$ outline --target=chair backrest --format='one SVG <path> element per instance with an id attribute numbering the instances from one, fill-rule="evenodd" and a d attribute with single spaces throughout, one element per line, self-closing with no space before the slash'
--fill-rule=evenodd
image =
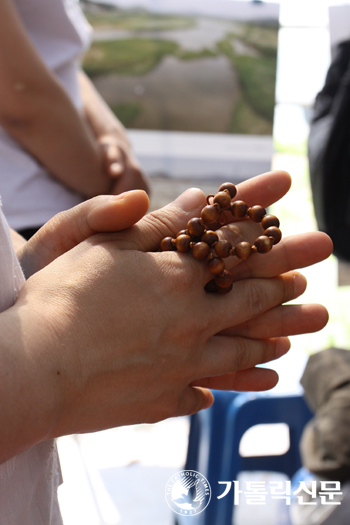
<path id="1" fill-rule="evenodd" d="M 221 464 L 220 481 L 232 481 L 236 480 L 239 472 L 246 471 L 272 471 L 286 474 L 290 478 L 301 466 L 301 462 L 299 450 L 299 443 L 304 426 L 313 415 L 301 395 L 280 396 L 261 394 L 242 394 L 234 399 L 227 409 L 225 427 L 225 438 Z M 275 424 L 284 423 L 289 426 L 290 448 L 286 453 L 278 456 L 274 455 L 266 456 L 242 457 L 239 452 L 239 447 L 243 434 L 250 428 L 259 424 Z M 231 525 L 233 509 L 233 490 L 222 499 L 218 509 L 217 523 L 221 525 Z M 212 497 L 217 497 L 214 492 Z"/>
<path id="2" fill-rule="evenodd" d="M 269 394 L 242 393 L 222 391 L 213 391 L 215 401 L 212 407 L 191 416 L 191 423 L 187 456 L 185 470 L 197 470 L 208 479 L 212 489 L 212 499 L 205 511 L 195 516 L 188 517 L 177 516 L 176 521 L 179 525 L 185 524 L 202 525 L 231 525 L 233 510 L 233 493 L 232 489 L 223 499 L 216 499 L 222 492 L 222 487 L 217 481 L 232 481 L 237 479 L 238 473 L 244 470 L 260 470 L 281 472 L 290 477 L 300 468 L 299 442 L 303 428 L 312 415 L 301 395 L 285 396 L 277 396 Z M 242 457 L 239 453 L 239 447 L 242 436 L 250 428 L 259 424 L 274 424 L 285 423 L 289 426 L 290 440 L 290 448 L 286 453 L 280 456 Z"/>
<path id="3" fill-rule="evenodd" d="M 299 443 L 304 426 L 313 415 L 301 395 L 286 396 L 264 395 L 256 395 L 246 394 L 238 397 L 233 400 L 227 410 L 225 440 L 223 454 L 225 458 L 221 475 L 237 473 L 243 470 L 267 470 L 285 473 L 288 477 L 292 476 L 301 465 L 299 450 Z M 259 424 L 275 424 L 284 423 L 288 425 L 290 436 L 290 448 L 285 454 L 278 456 L 242 457 L 239 453 L 239 444 L 244 433 L 250 428 Z"/>

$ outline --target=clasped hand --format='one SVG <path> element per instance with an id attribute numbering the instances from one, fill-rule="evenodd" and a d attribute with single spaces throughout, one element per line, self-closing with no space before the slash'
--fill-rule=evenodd
<path id="1" fill-rule="evenodd" d="M 114 195 L 134 189 L 141 189 L 149 192 L 149 186 L 146 178 L 143 174 L 140 166 L 133 153 L 129 143 L 116 133 L 110 133 L 99 137 L 98 142 L 101 148 L 103 168 L 106 174 L 112 179 L 111 184 L 110 193 Z"/>
<path id="2" fill-rule="evenodd" d="M 187 254 L 156 251 L 162 238 L 185 228 L 189 219 L 198 215 L 205 204 L 205 195 L 199 190 L 190 189 L 163 209 L 144 216 L 148 203 L 147 195 L 139 190 L 115 197 L 97 197 L 57 216 L 17 253 L 28 276 L 33 274 L 25 284 L 14 307 L 20 316 L 23 333 L 32 326 L 40 327 L 35 344 L 36 359 L 41 360 L 39 379 L 46 396 L 51 401 L 50 424 L 45 437 L 97 430 L 120 425 L 158 421 L 167 417 L 191 414 L 212 404 L 214 398 L 208 388 L 238 390 L 265 390 L 273 387 L 278 379 L 275 371 L 255 366 L 280 357 L 287 352 L 290 345 L 287 336 L 319 330 L 327 323 L 328 312 L 322 305 L 284 305 L 304 293 L 306 285 L 304 277 L 294 270 L 323 260 L 332 252 L 332 243 L 327 235 L 317 232 L 285 238 L 266 255 L 257 254 L 245 261 L 227 260 L 234 277 L 233 291 L 226 295 L 206 294 L 203 286 L 212 278 L 207 267 Z M 252 205 L 258 203 L 266 208 L 284 195 L 290 187 L 290 176 L 284 172 L 271 172 L 239 184 L 237 197 Z M 225 227 L 220 234 L 232 240 L 255 238 L 257 225 L 244 220 Z"/>

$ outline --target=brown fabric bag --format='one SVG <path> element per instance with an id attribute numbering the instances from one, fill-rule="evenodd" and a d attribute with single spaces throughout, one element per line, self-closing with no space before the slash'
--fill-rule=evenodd
<path id="1" fill-rule="evenodd" d="M 305 392 L 305 398 L 310 407 L 316 414 L 305 427 L 300 444 L 301 455 L 304 466 L 322 478 L 331 480 L 344 481 L 350 478 L 350 351 L 336 348 L 331 348 L 311 356 L 308 361 L 301 382 Z"/>

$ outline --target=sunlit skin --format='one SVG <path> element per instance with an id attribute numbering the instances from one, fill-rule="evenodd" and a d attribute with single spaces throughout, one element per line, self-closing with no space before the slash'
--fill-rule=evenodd
<path id="1" fill-rule="evenodd" d="M 193 188 L 162 209 L 148 214 L 133 225 L 146 211 L 149 197 L 142 191 L 124 194 L 119 201 L 106 196 L 94 199 L 58 216 L 17 252 L 28 274 L 33 273 L 22 289 L 15 305 L 0 315 L 0 334 L 2 349 L 0 356 L 0 394 L 5 400 L 0 409 L 0 448 L 2 461 L 40 441 L 61 435 L 91 431 L 128 424 L 157 421 L 169 417 L 193 413 L 211 405 L 213 397 L 209 389 L 264 390 L 273 387 L 278 379 L 275 371 L 255 367 L 286 354 L 290 346 L 288 335 L 321 330 L 328 320 L 327 310 L 321 305 L 284 305 L 302 294 L 306 286 L 305 278 L 296 269 L 314 264 L 328 257 L 332 250 L 332 243 L 325 234 L 316 232 L 285 238 L 266 255 L 257 254 L 244 261 L 230 256 L 227 264 L 234 277 L 233 291 L 223 296 L 205 293 L 204 286 L 212 276 L 206 264 L 186 254 L 158 251 L 161 239 L 182 230 L 192 217 L 198 217 L 205 203 L 205 194 Z M 278 170 L 247 181 L 238 186 L 237 199 L 266 207 L 282 197 L 291 185 L 290 175 Z M 241 236 L 248 239 L 255 236 L 257 225 L 250 221 L 236 222 L 220 230 L 220 236 L 234 241 Z M 20 395 L 24 388 L 27 396 Z"/>

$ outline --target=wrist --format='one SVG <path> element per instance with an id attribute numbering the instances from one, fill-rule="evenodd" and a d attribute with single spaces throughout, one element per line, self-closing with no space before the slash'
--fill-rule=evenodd
<path id="1" fill-rule="evenodd" d="M 1 407 L 0 414 L 0 463 L 40 442 L 50 439 L 58 416 L 62 412 L 63 400 L 62 381 L 59 374 L 59 366 L 50 349 L 54 343 L 53 332 L 42 317 L 37 315 L 24 300 L 17 303 L 10 309 L 0 314 L 1 353 L 0 390 Z"/>

